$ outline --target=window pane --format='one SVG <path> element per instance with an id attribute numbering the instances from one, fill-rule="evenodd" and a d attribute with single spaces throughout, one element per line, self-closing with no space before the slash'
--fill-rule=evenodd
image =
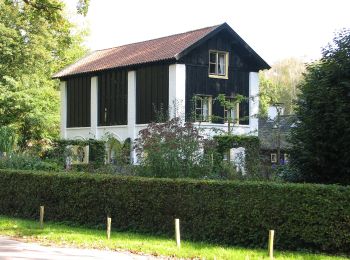
<path id="1" fill-rule="evenodd" d="M 210 52 L 210 63 L 217 63 L 216 58 L 216 54 L 218 54 L 214 52 Z"/>
<path id="2" fill-rule="evenodd" d="M 218 70 L 218 74 L 223 75 L 225 75 L 225 54 L 219 54 L 219 59 Z"/>
<path id="3" fill-rule="evenodd" d="M 217 74 L 216 69 L 217 68 L 216 64 L 210 64 L 210 74 Z"/>
<path id="4" fill-rule="evenodd" d="M 203 120 L 207 120 L 209 114 L 208 111 L 209 113 L 208 106 L 208 99 L 206 99 L 205 101 L 204 99 L 203 106 Z"/>

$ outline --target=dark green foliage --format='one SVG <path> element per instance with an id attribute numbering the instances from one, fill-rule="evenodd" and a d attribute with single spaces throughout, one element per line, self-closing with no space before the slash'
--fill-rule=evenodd
<path id="1" fill-rule="evenodd" d="M 301 92 L 296 113 L 299 120 L 297 126 L 292 132 L 292 140 L 293 145 L 292 158 L 294 165 L 299 168 L 302 175 L 300 181 L 327 183 L 333 183 L 350 184 L 350 75 L 350 30 L 344 30 L 335 37 L 332 44 L 323 50 L 323 56 L 320 61 L 308 66 L 304 82 L 300 85 Z"/>
<path id="2" fill-rule="evenodd" d="M 276 229 L 276 249 L 303 249 L 336 253 L 350 253 L 350 188 L 336 185 L 286 184 L 251 182 L 234 182 L 158 179 L 131 177 L 119 177 L 108 175 L 93 175 L 70 173 L 21 172 L 0 170 L 0 214 L 38 219 L 39 205 L 45 205 L 45 216 L 46 220 L 64 221 L 91 226 L 104 226 L 106 215 L 109 214 L 113 220 L 113 228 L 117 229 L 167 235 L 172 236 L 174 231 L 174 218 L 180 218 L 183 239 L 187 239 L 250 247 L 266 247 L 269 229 Z"/>
<path id="3" fill-rule="evenodd" d="M 63 169 L 63 164 L 61 167 L 57 162 L 48 160 L 44 160 L 39 157 L 25 154 L 11 154 L 11 155 L 1 158 L 0 159 L 0 169 L 10 169 L 31 170 L 53 171 L 62 171 Z"/>
<path id="4" fill-rule="evenodd" d="M 144 129 L 140 131 L 138 137 L 135 141 L 134 147 L 138 156 L 141 167 L 138 172 L 139 176 L 156 177 L 179 178 L 200 178 L 215 177 L 213 160 L 216 144 L 212 140 L 204 139 L 199 129 L 190 122 L 183 123 L 180 118 L 174 118 L 163 123 L 151 123 Z"/>
<path id="5" fill-rule="evenodd" d="M 217 151 L 222 155 L 230 149 L 232 148 L 243 147 L 246 149 L 246 159 L 245 157 L 246 164 L 246 168 L 247 174 L 250 179 L 259 179 L 260 177 L 259 167 L 260 163 L 259 157 L 260 145 L 259 138 L 255 136 L 249 136 L 227 135 L 222 135 L 214 137 L 218 144 Z"/>
<path id="6" fill-rule="evenodd" d="M 89 146 L 89 165 L 79 165 L 77 170 L 88 170 L 91 168 L 98 167 L 104 164 L 106 152 L 105 141 L 98 140 L 92 139 L 87 140 L 57 140 L 53 142 L 53 149 L 49 152 L 48 157 L 57 160 L 64 165 L 67 154 L 66 153 L 66 148 L 68 145 Z"/>

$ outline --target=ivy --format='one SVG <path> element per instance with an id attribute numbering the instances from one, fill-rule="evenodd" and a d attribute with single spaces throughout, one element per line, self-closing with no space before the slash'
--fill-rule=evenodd
<path id="1" fill-rule="evenodd" d="M 66 147 L 70 145 L 83 146 L 89 146 L 89 165 L 76 165 L 77 170 L 86 170 L 100 166 L 104 164 L 105 160 L 106 149 L 105 145 L 105 141 L 91 139 L 87 140 L 67 140 L 63 139 L 54 141 L 53 146 L 53 150 L 50 152 L 49 157 L 53 157 L 59 161 L 60 163 L 65 164 L 66 156 L 67 156 L 66 151 Z"/>
<path id="2" fill-rule="evenodd" d="M 227 135 L 220 135 L 213 138 L 217 141 L 217 150 L 220 155 L 221 153 L 221 161 L 223 158 L 224 154 L 228 152 L 232 148 L 244 147 L 246 150 L 246 155 L 245 159 L 246 165 L 245 165 L 247 173 L 250 179 L 261 179 L 259 170 L 260 162 L 260 158 L 259 154 L 260 150 L 260 142 L 258 137 L 254 136 L 249 136 Z"/>

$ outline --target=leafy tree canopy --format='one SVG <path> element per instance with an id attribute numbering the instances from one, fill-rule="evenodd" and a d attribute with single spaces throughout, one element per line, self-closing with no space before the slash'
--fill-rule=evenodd
<path id="1" fill-rule="evenodd" d="M 58 0 L 6 0 L 0 2 L 0 112 L 0 125 L 7 125 L 15 128 L 19 137 L 20 146 L 24 146 L 31 139 L 53 138 L 58 136 L 59 110 L 59 96 L 57 90 L 58 82 L 50 79 L 52 74 L 83 55 L 86 50 L 81 45 L 85 32 L 77 29 L 66 17 L 63 2 Z M 88 6 L 88 1 L 78 1 L 78 12 L 85 14 Z"/>
<path id="2" fill-rule="evenodd" d="M 336 35 L 332 42 L 323 49 L 321 61 L 307 65 L 307 71 L 305 75 L 305 79 L 300 86 L 301 91 L 296 112 L 299 121 L 296 128 L 292 130 L 293 158 L 294 164 L 300 169 L 302 180 L 307 181 L 326 183 L 337 183 L 350 184 L 350 75 L 350 29 L 344 29 Z"/>
<path id="3" fill-rule="evenodd" d="M 295 58 L 288 58 L 280 61 L 274 64 L 271 69 L 260 72 L 259 76 L 260 78 L 260 114 L 266 117 L 268 107 L 274 103 L 283 103 L 285 110 L 285 114 L 294 114 L 294 108 L 295 104 L 294 102 L 297 96 L 298 91 L 297 86 L 302 80 L 302 74 L 305 70 L 305 65 L 302 60 Z"/>

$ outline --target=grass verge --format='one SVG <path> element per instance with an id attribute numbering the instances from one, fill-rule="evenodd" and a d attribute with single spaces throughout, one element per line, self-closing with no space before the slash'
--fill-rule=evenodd
<path id="1" fill-rule="evenodd" d="M 177 249 L 174 240 L 168 238 L 127 232 L 120 232 L 112 231 L 111 239 L 107 241 L 105 231 L 78 227 L 74 227 L 58 223 L 46 222 L 44 229 L 40 229 L 38 222 L 8 217 L 4 216 L 0 216 L 0 235 L 4 235 L 23 239 L 27 241 L 36 242 L 45 245 L 67 246 L 83 248 L 108 249 L 111 250 L 125 250 L 137 253 L 143 253 L 155 255 L 172 256 L 182 258 L 229 259 L 268 259 L 267 254 L 267 250 L 251 249 L 247 249 L 235 247 L 226 247 L 198 242 L 182 241 L 181 250 Z M 276 251 L 275 254 L 276 259 L 328 259 L 340 260 L 349 258 L 338 256 L 329 256 L 320 254 L 316 254 L 297 252 L 286 252 Z"/>

